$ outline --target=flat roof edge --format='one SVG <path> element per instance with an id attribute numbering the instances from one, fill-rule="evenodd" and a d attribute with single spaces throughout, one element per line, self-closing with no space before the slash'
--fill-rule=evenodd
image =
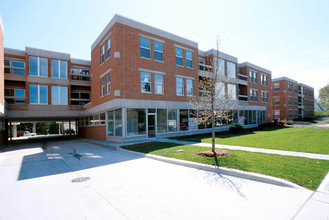
<path id="1" fill-rule="evenodd" d="M 241 63 L 237 66 L 240 67 L 245 67 L 245 66 L 260 70 L 263 72 L 271 74 L 271 71 L 262 67 L 256 65 L 249 62 L 243 62 L 245 63 Z"/>
<path id="2" fill-rule="evenodd" d="M 198 48 L 198 43 L 179 36 L 160 29 L 140 22 L 134 20 L 117 14 L 115 14 L 115 15 L 106 26 L 94 42 L 91 47 L 92 51 L 96 46 L 106 34 L 109 30 L 115 23 L 119 23 L 125 25 L 144 31 L 150 33 L 172 40 L 176 41 L 183 44 L 196 48 Z"/>
<path id="3" fill-rule="evenodd" d="M 273 79 L 272 78 L 272 82 L 277 82 L 278 81 L 285 80 L 298 84 L 298 82 L 294 80 L 287 77 L 281 77 Z"/>

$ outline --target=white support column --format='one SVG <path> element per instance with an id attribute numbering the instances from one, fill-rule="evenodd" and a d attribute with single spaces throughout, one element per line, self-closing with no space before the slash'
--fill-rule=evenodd
<path id="1" fill-rule="evenodd" d="M 32 133 L 36 133 L 36 122 L 33 122 Z"/>

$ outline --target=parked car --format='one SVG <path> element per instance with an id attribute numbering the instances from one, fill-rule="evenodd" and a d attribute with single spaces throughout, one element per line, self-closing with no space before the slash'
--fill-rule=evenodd
<path id="1" fill-rule="evenodd" d="M 24 136 L 36 136 L 36 133 L 30 133 L 29 131 L 25 131 L 24 134 Z"/>

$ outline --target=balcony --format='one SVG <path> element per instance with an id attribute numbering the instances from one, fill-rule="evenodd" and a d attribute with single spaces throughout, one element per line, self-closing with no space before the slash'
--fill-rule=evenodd
<path id="1" fill-rule="evenodd" d="M 248 76 L 243 74 L 240 74 L 239 72 L 238 77 L 239 80 L 248 81 Z"/>
<path id="2" fill-rule="evenodd" d="M 86 71 L 78 69 L 73 69 L 72 67 L 70 75 L 70 83 L 71 85 L 84 86 L 91 86 L 90 80 L 91 82 L 91 76 L 89 72 L 90 71 Z"/>
<path id="3" fill-rule="evenodd" d="M 198 70 L 199 75 L 204 76 L 210 73 L 213 73 L 213 70 L 212 66 L 200 63 L 199 64 L 199 72 Z"/>

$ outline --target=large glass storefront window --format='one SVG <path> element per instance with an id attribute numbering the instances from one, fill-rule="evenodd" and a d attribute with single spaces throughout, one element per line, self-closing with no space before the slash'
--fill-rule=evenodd
<path id="1" fill-rule="evenodd" d="M 188 110 L 186 109 L 182 109 L 179 111 L 180 117 L 180 131 L 182 131 L 189 130 L 188 119 Z"/>
<path id="2" fill-rule="evenodd" d="M 158 133 L 162 133 L 167 132 L 167 109 L 157 109 L 157 131 Z"/>
<path id="3" fill-rule="evenodd" d="M 198 129 L 205 129 L 206 125 L 205 127 L 205 118 L 206 120 L 205 110 L 198 110 Z"/>
<path id="4" fill-rule="evenodd" d="M 175 109 L 168 109 L 168 130 L 169 132 L 173 131 L 177 131 L 177 110 Z"/>
<path id="5" fill-rule="evenodd" d="M 107 112 L 108 118 L 108 136 L 122 136 L 122 109 L 117 109 L 115 110 L 109 111 Z"/>
<path id="6" fill-rule="evenodd" d="M 198 129 L 198 125 L 197 110 L 190 109 L 189 112 L 189 130 L 196 130 Z"/>
<path id="7" fill-rule="evenodd" d="M 145 109 L 127 109 L 127 136 L 137 135 L 146 134 L 146 114 Z"/>
<path id="8" fill-rule="evenodd" d="M 253 110 L 253 124 L 256 124 L 257 115 L 256 114 L 257 111 Z"/>

